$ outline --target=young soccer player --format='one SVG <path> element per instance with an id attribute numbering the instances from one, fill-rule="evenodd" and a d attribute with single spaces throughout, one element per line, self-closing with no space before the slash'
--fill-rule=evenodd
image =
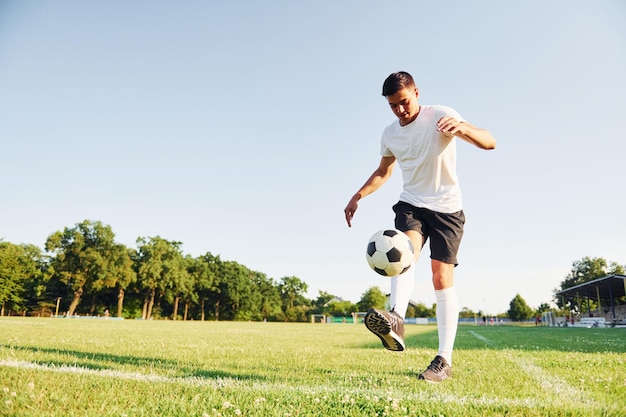
<path id="1" fill-rule="evenodd" d="M 406 72 L 392 73 L 384 82 L 382 94 L 386 99 L 393 113 L 399 119 L 384 129 L 381 140 L 381 157 L 380 164 L 365 183 L 349 201 L 344 211 L 349 228 L 361 199 L 379 189 L 390 177 L 396 161 L 402 172 L 404 184 L 398 202 L 393 207 L 395 214 L 395 227 L 408 235 L 414 244 L 416 262 L 426 241 L 430 240 L 432 279 L 436 297 L 436 313 L 438 329 L 439 347 L 437 355 L 419 378 L 431 382 L 439 382 L 451 376 L 452 352 L 457 330 L 459 308 L 454 282 L 454 269 L 457 264 L 457 254 L 463 233 L 465 218 L 462 207 L 462 200 L 456 170 L 456 137 L 484 150 L 495 149 L 496 141 L 489 131 L 477 127 L 467 122 L 454 110 L 448 107 L 436 105 L 422 105 L 418 104 L 419 92 L 411 75 Z M 404 351 L 404 319 L 414 285 L 413 266 L 407 272 L 391 279 L 390 312 L 370 308 L 365 318 L 365 326 L 380 338 L 385 348 L 395 351 Z"/>

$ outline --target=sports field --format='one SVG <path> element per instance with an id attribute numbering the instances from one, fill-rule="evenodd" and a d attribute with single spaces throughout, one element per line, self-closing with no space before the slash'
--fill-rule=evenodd
<path id="1" fill-rule="evenodd" d="M 12 416 L 278 416 L 626 416 L 626 329 L 459 326 L 453 368 L 453 378 L 434 386 L 415 377 L 434 357 L 437 339 L 435 326 L 407 325 L 407 351 L 400 353 L 385 351 L 363 325 L 218 322 L 127 321 L 84 319 L 0 318 L 0 416 Z"/>

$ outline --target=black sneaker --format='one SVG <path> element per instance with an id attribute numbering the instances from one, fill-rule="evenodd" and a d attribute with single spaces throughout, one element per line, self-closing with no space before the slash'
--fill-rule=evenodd
<path id="1" fill-rule="evenodd" d="M 452 375 L 452 370 L 445 359 L 439 355 L 435 357 L 435 358 L 427 368 L 426 370 L 419 375 L 419 379 L 422 379 L 432 383 L 437 383 L 442 381 L 446 379 Z"/>
<path id="2" fill-rule="evenodd" d="M 369 330 L 380 338 L 384 347 L 389 350 L 396 351 L 403 351 L 405 348 L 404 339 L 404 321 L 402 317 L 394 311 L 388 312 L 379 310 L 372 308 L 367 313 L 364 320 L 365 325 Z"/>

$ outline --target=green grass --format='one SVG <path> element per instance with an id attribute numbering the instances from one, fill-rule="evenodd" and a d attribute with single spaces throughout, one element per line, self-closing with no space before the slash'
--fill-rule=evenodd
<path id="1" fill-rule="evenodd" d="M 435 326 L 406 326 L 407 351 L 398 353 L 382 350 L 377 339 L 361 325 L 217 322 L 117 321 L 109 320 L 0 318 L 0 416 L 209 416 L 577 416 L 626 416 L 626 329 L 610 329 L 459 326 L 454 359 L 454 377 L 434 386 L 416 378 L 436 353 L 437 335 Z"/>

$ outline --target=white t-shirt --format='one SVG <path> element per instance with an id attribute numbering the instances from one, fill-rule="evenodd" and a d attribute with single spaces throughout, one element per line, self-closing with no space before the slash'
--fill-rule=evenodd
<path id="1" fill-rule="evenodd" d="M 405 126 L 401 126 L 398 120 L 384 129 L 381 140 L 381 156 L 395 156 L 402 173 L 404 182 L 403 191 L 400 196 L 400 200 L 411 204 L 416 207 L 420 207 L 443 213 L 453 213 L 462 209 L 462 196 L 456 170 L 456 142 L 454 137 L 447 137 L 437 131 L 437 123 L 443 116 L 450 116 L 462 121 L 462 117 L 454 110 L 448 107 L 436 105 L 422 105 L 416 120 Z"/>

